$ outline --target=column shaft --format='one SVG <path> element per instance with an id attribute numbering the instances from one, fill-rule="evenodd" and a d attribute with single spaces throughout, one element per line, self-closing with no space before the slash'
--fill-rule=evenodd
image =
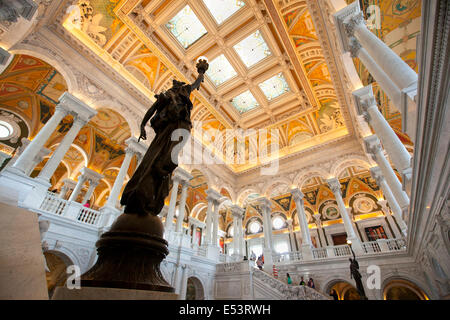
<path id="1" fill-rule="evenodd" d="M 400 172 L 411 167 L 410 166 L 411 157 L 409 153 L 394 131 L 381 113 L 376 105 L 371 105 L 367 110 L 369 116 L 369 120 L 375 132 L 380 139 L 383 145 L 393 162 L 395 166 Z"/>
<path id="2" fill-rule="evenodd" d="M 400 57 L 380 39 L 374 34 L 364 25 L 363 20 L 359 20 L 362 22 L 356 24 L 354 33 L 356 38 L 360 41 L 361 45 L 366 49 L 380 67 L 392 80 L 396 85 L 396 86 L 402 90 L 416 83 L 418 79 L 416 72 Z"/>
<path id="3" fill-rule="evenodd" d="M 400 182 L 389 163 L 380 149 L 375 151 L 375 159 L 382 172 L 385 179 L 398 203 L 402 209 L 409 207 L 409 199 L 405 191 L 402 190 L 402 187 Z"/>
<path id="4" fill-rule="evenodd" d="M 212 226 L 212 209 L 213 201 L 211 198 L 207 198 L 208 202 L 207 212 L 206 217 L 205 238 L 205 244 L 207 245 L 211 244 L 211 238 L 212 234 L 211 230 Z"/>
<path id="5" fill-rule="evenodd" d="M 91 197 L 95 189 L 98 184 L 98 182 L 94 182 L 90 181 L 88 190 L 87 191 L 82 201 L 82 204 L 85 204 Z"/>
<path id="6" fill-rule="evenodd" d="M 85 124 L 87 122 L 77 117 L 74 121 L 72 126 L 59 145 L 55 151 L 49 159 L 44 167 L 39 174 L 38 179 L 48 182 L 63 159 L 68 150 L 81 129 Z"/>
<path id="7" fill-rule="evenodd" d="M 214 246 L 218 246 L 218 237 L 219 211 L 219 205 L 218 201 L 214 201 L 214 207 L 213 226 L 212 243 Z"/>
<path id="8" fill-rule="evenodd" d="M 110 206 L 111 207 L 116 208 L 118 200 L 119 195 L 123 185 L 125 177 L 130 165 L 132 157 L 133 157 L 134 153 L 130 150 L 124 150 L 126 151 L 125 156 L 118 174 L 116 178 L 107 201 L 106 206 Z"/>
<path id="9" fill-rule="evenodd" d="M 28 146 L 19 157 L 12 167 L 19 170 L 24 173 L 28 172 L 31 168 L 34 159 L 42 148 L 51 135 L 55 130 L 61 121 L 68 113 L 68 111 L 59 106 L 57 106 L 53 115 L 30 143 Z"/>
<path id="10" fill-rule="evenodd" d="M 69 201 L 76 201 L 77 198 L 81 190 L 86 179 L 83 175 L 80 175 L 78 179 L 78 181 L 75 188 L 69 198 Z"/>
<path id="11" fill-rule="evenodd" d="M 179 214 L 177 220 L 176 228 L 176 232 L 181 232 L 183 229 L 183 221 L 185 217 L 185 206 L 186 202 L 188 185 L 187 183 L 183 183 L 182 188 L 180 201 L 179 208 Z"/>

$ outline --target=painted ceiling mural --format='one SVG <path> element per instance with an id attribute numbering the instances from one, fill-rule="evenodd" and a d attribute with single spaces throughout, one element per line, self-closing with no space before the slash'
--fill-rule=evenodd
<path id="1" fill-rule="evenodd" d="M 418 68 L 416 60 L 416 45 L 417 37 L 420 32 L 421 0 L 359 0 L 361 9 L 365 15 L 366 20 L 370 15 L 380 13 L 380 28 L 372 28 L 371 31 L 381 39 L 413 69 L 418 73 Z M 409 151 L 412 151 L 413 142 L 406 134 L 402 132 L 402 123 L 401 114 L 392 104 L 385 93 L 381 90 L 375 80 L 369 75 L 367 70 L 356 57 L 354 59 L 355 66 L 364 85 L 372 84 L 374 89 L 374 93 L 379 105 L 380 110 Z M 380 10 L 373 12 L 368 8 L 374 6 Z M 353 2 L 353 0 L 346 0 L 348 4 Z"/>
<path id="2" fill-rule="evenodd" d="M 20 140 L 22 137 L 33 138 L 52 116 L 59 98 L 67 89 L 66 83 L 60 73 L 48 64 L 37 58 L 25 55 L 16 55 L 11 63 L 0 77 L 0 115 L 12 115 L 16 118 L 21 129 L 21 136 L 16 139 L 16 143 L 1 143 L 2 149 L 9 148 L 7 153 L 12 154 L 21 144 Z M 124 156 L 125 140 L 132 135 L 127 121 L 118 113 L 108 108 L 99 108 L 97 115 L 81 129 L 73 143 L 79 148 L 71 147 L 52 178 L 53 184 L 59 188 L 64 178 L 76 179 L 80 169 L 86 165 L 92 169 L 102 173 L 109 168 L 120 168 Z M 54 150 L 70 128 L 73 121 L 72 116 L 68 115 L 63 119 L 44 147 Z M 36 176 L 46 163 L 47 158 L 37 166 L 31 176 Z M 128 172 L 129 177 L 136 167 L 136 162 L 134 158 Z M 111 186 L 113 185 L 115 176 L 110 174 L 105 176 Z M 96 190 L 98 194 L 102 192 L 100 185 Z"/>
<path id="3" fill-rule="evenodd" d="M 240 60 L 247 72 L 254 70 L 269 62 L 276 52 L 268 39 L 267 31 L 257 30 L 234 42 L 232 48 L 235 58 L 230 60 L 230 53 L 213 54 L 207 76 L 213 85 L 206 90 L 213 95 L 222 97 L 225 105 L 213 106 L 232 120 L 228 124 L 205 104 L 205 99 L 197 99 L 192 115 L 194 121 L 203 121 L 202 126 L 193 129 L 193 135 L 207 146 L 211 146 L 211 142 L 204 139 L 198 129 L 206 130 L 215 129 L 221 132 L 231 126 L 236 127 L 251 128 L 270 127 L 280 131 L 280 157 L 309 147 L 308 141 L 317 135 L 330 134 L 328 139 L 333 139 L 348 133 L 334 91 L 330 75 L 320 48 L 311 17 L 304 3 L 300 2 L 294 9 L 284 13 L 284 19 L 304 67 L 304 72 L 317 99 L 318 105 L 311 113 L 299 115 L 301 108 L 274 116 L 268 122 L 245 125 L 246 119 L 252 119 L 267 106 L 291 99 L 290 104 L 294 103 L 293 94 L 304 95 L 302 87 L 292 88 L 299 83 L 284 71 L 262 79 L 255 83 L 255 88 L 248 91 L 225 89 L 231 83 L 241 81 L 236 59 Z M 244 1 L 231 1 L 227 4 L 211 1 L 191 0 L 186 3 L 167 1 L 155 3 L 150 1 L 80 0 L 64 23 L 65 28 L 112 66 L 127 77 L 134 83 L 138 83 L 148 89 L 147 94 L 152 95 L 170 87 L 172 79 L 176 77 L 167 63 L 160 59 L 162 53 L 154 51 L 136 33 L 139 27 L 124 14 L 122 8 L 145 8 L 146 15 L 144 23 L 149 25 L 151 19 L 159 21 L 152 24 L 152 28 L 163 29 L 157 36 L 165 50 L 173 53 L 173 46 L 178 46 L 186 51 L 195 50 L 196 53 L 187 54 L 193 59 L 197 58 L 200 49 L 191 49 L 201 40 L 209 35 L 208 30 L 203 28 L 206 19 L 212 19 L 218 26 L 235 24 L 234 29 L 242 20 L 243 10 L 250 10 Z M 229 164 L 230 169 L 237 173 L 262 163 L 258 162 L 250 165 Z M 217 37 L 224 41 L 238 30 L 221 32 L 219 27 Z M 217 152 L 224 160 L 225 144 L 221 147 L 215 146 Z M 178 63 L 174 68 L 186 68 L 185 63 Z M 167 15 L 172 7 L 179 7 L 173 14 Z M 194 35 L 194 31 L 200 33 L 190 40 L 189 35 Z M 212 51 L 222 50 L 213 45 Z M 192 24 L 193 19 L 198 19 L 198 23 Z M 203 13 L 203 6 L 209 17 Z M 208 55 L 207 51 L 200 55 Z"/>

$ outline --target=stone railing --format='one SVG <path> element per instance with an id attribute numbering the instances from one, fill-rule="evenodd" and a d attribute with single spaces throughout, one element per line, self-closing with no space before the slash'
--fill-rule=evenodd
<path id="1" fill-rule="evenodd" d="M 282 295 L 284 300 L 331 300 L 329 297 L 319 292 L 314 289 L 304 286 L 299 286 L 289 285 L 273 277 L 267 273 L 263 271 L 253 268 L 252 271 L 253 277 L 259 280 L 268 286 L 277 291 Z"/>
<path id="2" fill-rule="evenodd" d="M 335 257 L 350 256 L 352 255 L 350 248 L 348 245 L 344 244 L 344 245 L 333 246 L 331 247 Z"/>
<path id="3" fill-rule="evenodd" d="M 65 210 L 68 206 L 68 201 L 60 198 L 56 194 L 51 192 L 47 192 L 46 196 L 41 204 L 40 209 L 41 210 L 59 215 L 64 215 Z"/>
<path id="4" fill-rule="evenodd" d="M 79 221 L 88 224 L 97 225 L 100 217 L 100 213 L 99 211 L 84 207 L 82 207 L 79 212 L 77 219 Z"/>
<path id="5" fill-rule="evenodd" d="M 290 262 L 301 261 L 303 260 L 303 256 L 301 251 L 297 251 L 293 252 L 289 252 L 278 254 L 274 254 L 272 258 L 274 263 L 286 263 Z"/>
<path id="6" fill-rule="evenodd" d="M 368 242 L 363 242 L 362 244 L 363 252 L 369 254 L 378 253 L 382 251 L 377 241 L 372 241 Z"/>
<path id="7" fill-rule="evenodd" d="M 39 207 L 39 210 L 44 212 L 53 214 L 88 225 L 100 226 L 100 221 L 101 215 L 100 211 L 89 208 L 83 207 L 80 203 L 72 201 L 61 199 L 58 195 L 48 191 Z"/>
<path id="8" fill-rule="evenodd" d="M 327 253 L 327 249 L 325 248 L 314 248 L 312 249 L 313 259 L 321 259 L 326 258 L 328 257 Z"/>

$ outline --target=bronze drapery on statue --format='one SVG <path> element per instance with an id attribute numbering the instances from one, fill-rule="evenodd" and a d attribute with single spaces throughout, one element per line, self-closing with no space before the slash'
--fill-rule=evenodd
<path id="1" fill-rule="evenodd" d="M 126 186 L 121 199 L 121 204 L 125 205 L 124 213 L 115 220 L 109 231 L 104 233 L 96 243 L 98 255 L 97 263 L 81 277 L 81 287 L 90 287 L 117 288 L 172 292 L 175 291 L 164 279 L 160 271 L 160 263 L 168 254 L 167 241 L 163 239 L 164 228 L 158 215 L 164 205 L 164 201 L 169 192 L 169 184 L 172 172 L 178 165 L 171 160 L 177 160 L 177 154 L 173 154 L 175 146 L 187 141 L 172 141 L 171 137 L 174 130 L 181 129 L 190 130 L 192 125 L 190 119 L 192 104 L 189 98 L 192 91 L 199 88 L 208 67 L 206 60 L 201 60 L 196 64 L 199 75 L 194 83 L 188 84 L 174 80 L 172 88 L 156 96 L 156 101 L 147 112 L 141 124 L 141 132 L 140 139 L 146 139 L 145 125 L 151 119 L 151 125 L 156 134 L 141 163 Z"/>

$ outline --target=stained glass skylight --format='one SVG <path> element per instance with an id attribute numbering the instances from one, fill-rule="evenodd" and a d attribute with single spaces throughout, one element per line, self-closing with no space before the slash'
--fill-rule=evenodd
<path id="1" fill-rule="evenodd" d="M 234 48 L 241 59 L 248 68 L 249 68 L 268 56 L 272 54 L 260 31 L 258 30 L 234 46 Z"/>
<path id="2" fill-rule="evenodd" d="M 213 82 L 217 86 L 227 81 L 238 74 L 223 54 L 212 60 L 209 64 L 209 67 L 206 74 Z"/>
<path id="3" fill-rule="evenodd" d="M 237 96 L 232 99 L 231 103 L 241 114 L 253 109 L 259 106 L 258 102 L 256 100 L 249 90 L 246 91 Z"/>
<path id="4" fill-rule="evenodd" d="M 259 84 L 259 86 L 262 91 L 266 97 L 269 101 L 291 90 L 286 80 L 281 72 L 280 73 L 274 76 Z"/>
<path id="5" fill-rule="evenodd" d="M 207 31 L 190 7 L 187 4 L 183 9 L 174 16 L 166 25 L 169 30 L 175 37 L 186 50 L 191 44 L 192 44 L 205 34 L 207 33 Z"/>
<path id="6" fill-rule="evenodd" d="M 236 0 L 203 0 L 204 3 L 217 23 L 217 24 L 221 24 L 246 4 L 242 1 Z"/>

